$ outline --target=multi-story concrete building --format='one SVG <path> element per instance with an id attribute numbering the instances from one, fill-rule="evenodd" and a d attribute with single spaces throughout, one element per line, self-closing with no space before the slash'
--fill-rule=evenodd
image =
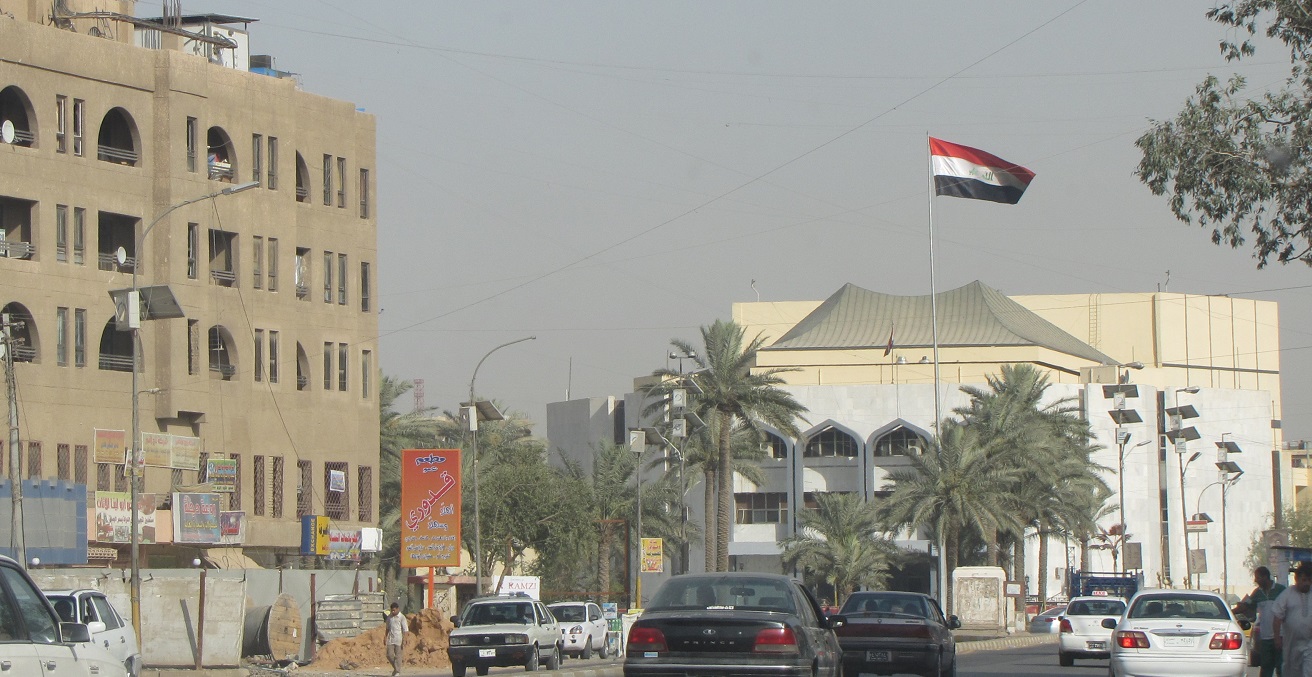
<path id="1" fill-rule="evenodd" d="M 180 463 L 146 463 L 143 492 L 155 495 L 156 542 L 142 546 L 142 566 L 189 565 L 198 548 L 215 561 L 272 564 L 299 551 L 302 515 L 324 515 L 343 530 L 375 525 L 378 490 L 375 120 L 352 104 L 308 93 L 273 68 L 270 57 L 251 56 L 245 28 L 254 20 L 218 15 L 135 19 L 131 0 L 0 2 L 0 113 L 6 142 L 0 147 L 0 304 L 14 321 L 20 434 L 19 452 L 23 476 L 76 481 L 92 492 L 128 492 L 124 463 L 93 447 L 96 430 L 132 430 L 132 333 L 117 329 L 111 290 L 166 286 L 183 316 L 141 322 L 140 430 L 191 448 Z M 171 491 L 214 489 L 216 479 L 204 477 L 207 460 L 225 459 L 232 488 L 218 507 L 231 512 L 224 547 L 168 544 Z M 92 560 L 126 562 L 126 546 L 92 532 Z M 196 199 L 253 181 L 254 187 L 212 199 Z"/>
<path id="2" fill-rule="evenodd" d="M 1281 444 L 1278 321 L 1275 303 L 1171 293 L 1007 297 L 979 282 L 938 294 L 939 398 L 943 418 L 970 401 L 960 386 L 982 387 L 1007 364 L 1035 364 L 1049 376 L 1048 401 L 1070 397 L 1090 423 L 1100 446 L 1092 460 L 1109 470 L 1102 476 L 1115 493 L 1124 479 L 1124 509 L 1131 568 L 1143 571 L 1149 584 L 1182 584 L 1189 570 L 1204 587 L 1240 589 L 1248 583 L 1243 565 L 1254 537 L 1269 527 L 1283 495 L 1276 457 Z M 779 540 L 796 532 L 799 512 L 813 506 L 816 492 L 852 492 L 876 502 L 885 498 L 889 475 L 926 447 L 934 434 L 935 404 L 931 310 L 929 296 L 892 296 L 847 285 L 824 301 L 740 303 L 733 307 L 733 320 L 766 339 L 755 368 L 784 368 L 785 389 L 810 410 L 797 438 L 767 430 L 770 458 L 760 463 L 766 479 L 760 486 L 735 477 L 735 522 L 729 551 L 735 568 L 779 570 Z M 606 433 L 605 413 L 625 417 L 625 427 L 639 426 L 642 396 L 629 393 L 622 408 L 597 400 L 557 403 L 548 407 L 548 435 L 552 448 L 586 455 L 578 436 Z M 1058 543 L 1045 571 L 1051 593 L 1060 591 L 1067 565 L 1080 566 L 1074 544 Z M 897 585 L 934 590 L 934 575 L 922 568 L 900 572 Z M 924 533 L 895 535 L 905 550 L 930 554 L 931 540 Z M 1115 570 L 1120 548 L 1093 551 L 1092 569 Z M 1122 498 L 1114 495 L 1100 524 L 1114 533 Z M 1037 547 L 1028 548 L 1031 595 L 1037 592 Z M 1190 550 L 1207 550 L 1205 558 L 1186 565 L 1186 533 Z M 701 522 L 701 500 L 689 500 L 693 520 Z M 694 543 L 691 569 L 703 567 L 700 549 Z M 1206 513 L 1215 523 L 1198 525 L 1192 516 Z M 1221 474 L 1219 462 L 1242 471 Z"/>

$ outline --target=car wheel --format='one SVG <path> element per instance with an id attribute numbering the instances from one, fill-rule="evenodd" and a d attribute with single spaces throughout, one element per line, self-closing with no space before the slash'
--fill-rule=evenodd
<path id="1" fill-rule="evenodd" d="M 451 667 L 453 677 L 465 677 L 467 669 L 467 666 L 459 664 L 453 663 Z"/>
<path id="2" fill-rule="evenodd" d="M 1074 665 L 1074 659 L 1069 655 L 1063 652 L 1059 652 L 1059 665 L 1063 667 L 1070 667 Z"/>
<path id="3" fill-rule="evenodd" d="M 561 661 L 561 652 L 559 647 L 555 647 L 552 655 L 548 657 L 546 665 L 547 670 L 552 671 L 560 669 Z"/>
<path id="4" fill-rule="evenodd" d="M 476 674 L 480 677 L 486 677 L 489 672 L 490 666 L 484 665 L 477 665 L 476 668 Z"/>
<path id="5" fill-rule="evenodd" d="M 598 652 L 599 656 L 602 660 L 609 658 L 610 654 L 610 641 L 611 643 L 609 632 L 604 637 L 601 647 Z"/>
<path id="6" fill-rule="evenodd" d="M 524 666 L 525 671 L 537 671 L 539 667 L 539 654 L 538 647 L 534 646 L 530 651 L 530 654 Z"/>
<path id="7" fill-rule="evenodd" d="M 586 639 L 580 657 L 582 659 L 587 660 L 592 657 L 592 637 L 588 636 Z"/>

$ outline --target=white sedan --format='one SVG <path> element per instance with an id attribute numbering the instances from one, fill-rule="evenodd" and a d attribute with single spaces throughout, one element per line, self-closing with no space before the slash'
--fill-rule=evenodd
<path id="1" fill-rule="evenodd" d="M 1248 666 L 1248 641 L 1243 633 L 1248 622 L 1238 622 L 1220 596 L 1208 591 L 1152 589 L 1140 591 L 1131 598 L 1127 612 L 1119 621 L 1109 619 L 1103 620 L 1103 627 L 1113 630 L 1109 672 L 1112 677 L 1167 676 L 1192 677 L 1244 677 Z"/>
<path id="2" fill-rule="evenodd" d="M 1102 596 L 1073 597 L 1059 620 L 1059 664 L 1064 667 L 1073 666 L 1075 658 L 1094 659 L 1107 659 L 1110 654 L 1112 631 L 1102 626 L 1107 619 L 1118 621 L 1126 610 L 1126 600 L 1120 597 Z"/>
<path id="3" fill-rule="evenodd" d="M 608 625 L 601 609 L 595 602 L 561 602 L 547 606 L 558 621 L 562 636 L 564 653 L 586 659 L 591 658 L 595 650 L 602 659 L 609 658 Z"/>

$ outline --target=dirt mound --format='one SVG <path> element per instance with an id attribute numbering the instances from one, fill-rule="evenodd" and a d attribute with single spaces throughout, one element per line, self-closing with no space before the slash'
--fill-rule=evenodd
<path id="1" fill-rule="evenodd" d="M 448 620 L 443 620 L 436 609 L 424 609 L 419 613 L 406 615 L 410 631 L 404 638 L 404 665 L 410 667 L 440 668 L 450 666 L 447 651 L 449 634 L 453 626 Z M 385 645 L 386 629 L 384 625 L 369 630 L 353 638 L 337 639 L 322 645 L 309 668 L 319 670 L 353 670 L 361 668 L 389 667 Z"/>

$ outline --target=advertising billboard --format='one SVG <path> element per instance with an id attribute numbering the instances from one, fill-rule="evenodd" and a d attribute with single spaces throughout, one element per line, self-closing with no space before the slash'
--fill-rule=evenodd
<path id="1" fill-rule="evenodd" d="M 124 464 L 126 457 L 126 447 L 127 435 L 125 431 L 118 430 L 94 429 L 93 443 L 95 463 Z"/>
<path id="2" fill-rule="evenodd" d="M 174 493 L 173 510 L 175 542 L 184 543 L 207 543 L 212 544 L 221 542 L 220 509 L 220 495 L 211 493 Z"/>
<path id="3" fill-rule="evenodd" d="M 96 491 L 95 496 L 95 541 L 102 543 L 129 543 L 131 539 L 131 492 L 114 492 Z M 138 544 L 151 544 L 155 542 L 156 521 L 155 494 L 142 493 L 137 495 L 138 515 Z"/>
<path id="4" fill-rule="evenodd" d="M 641 538 L 641 560 L 640 573 L 658 573 L 663 572 L 663 563 L 664 559 L 663 546 L 663 539 L 659 538 Z"/>
<path id="5" fill-rule="evenodd" d="M 460 449 L 431 450 L 403 450 L 401 461 L 401 567 L 459 566 L 461 550 L 461 478 Z"/>

